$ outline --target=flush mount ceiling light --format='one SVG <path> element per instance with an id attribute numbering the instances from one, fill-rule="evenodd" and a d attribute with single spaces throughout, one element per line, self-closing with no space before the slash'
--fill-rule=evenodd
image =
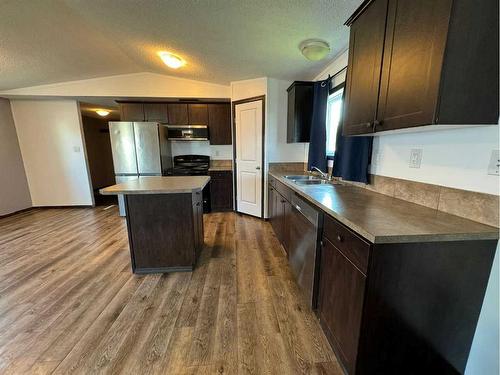
<path id="1" fill-rule="evenodd" d="M 102 117 L 107 117 L 105 116 L 109 115 L 110 111 L 106 110 L 105 110 L 100 109 L 95 111 L 98 115 Z"/>
<path id="2" fill-rule="evenodd" d="M 181 67 L 186 64 L 186 63 L 183 59 L 176 55 L 168 52 L 162 51 L 158 53 L 158 54 L 164 63 L 169 67 L 175 69 L 177 69 Z"/>
<path id="3" fill-rule="evenodd" d="M 301 52 L 308 60 L 313 61 L 317 61 L 321 60 L 327 56 L 330 52 L 330 47 L 328 43 L 322 40 L 316 39 L 311 39 L 303 41 L 300 45 L 299 48 Z"/>

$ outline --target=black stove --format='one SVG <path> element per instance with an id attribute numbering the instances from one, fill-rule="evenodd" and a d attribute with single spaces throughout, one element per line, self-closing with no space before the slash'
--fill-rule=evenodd
<path id="1" fill-rule="evenodd" d="M 208 176 L 208 172 L 210 160 L 210 157 L 205 155 L 177 155 L 179 156 L 174 156 L 173 161 L 172 175 L 177 176 L 196 176 L 200 175 L 204 176 Z M 205 214 L 211 211 L 210 198 L 210 186 L 209 184 L 202 190 L 203 198 L 203 210 Z"/>
<path id="2" fill-rule="evenodd" d="M 209 164 L 210 162 L 210 157 L 205 155 L 179 155 L 174 157 L 173 164 L 172 174 L 177 176 L 188 175 L 208 175 Z"/>

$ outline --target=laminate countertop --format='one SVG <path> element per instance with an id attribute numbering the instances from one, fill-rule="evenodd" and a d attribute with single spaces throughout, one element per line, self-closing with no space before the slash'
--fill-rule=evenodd
<path id="1" fill-rule="evenodd" d="M 450 214 L 371 191 L 348 184 L 328 184 L 301 186 L 283 177 L 289 173 L 279 172 L 269 172 L 270 175 L 322 210 L 365 238 L 372 243 L 392 243 L 449 241 L 499 239 L 499 229 Z"/>
<path id="2" fill-rule="evenodd" d="M 149 176 L 145 177 L 142 177 L 119 184 L 100 189 L 100 193 L 104 195 L 131 194 L 167 194 L 190 193 L 202 190 L 206 186 L 210 179 L 208 176 L 170 176 L 166 177 L 158 176 Z"/>

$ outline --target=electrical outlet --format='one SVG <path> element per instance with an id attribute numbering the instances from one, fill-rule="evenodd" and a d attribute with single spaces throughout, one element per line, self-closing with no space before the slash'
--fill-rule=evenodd
<path id="1" fill-rule="evenodd" d="M 492 150 L 490 159 L 488 167 L 488 175 L 499 175 L 500 163 L 500 150 Z"/>
<path id="2" fill-rule="evenodd" d="M 420 168 L 421 164 L 422 157 L 423 151 L 422 149 L 411 149 L 410 155 L 409 166 L 411 168 Z"/>

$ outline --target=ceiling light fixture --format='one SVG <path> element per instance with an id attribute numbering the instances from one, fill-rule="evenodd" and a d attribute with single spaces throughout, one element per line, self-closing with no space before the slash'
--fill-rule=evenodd
<path id="1" fill-rule="evenodd" d="M 316 39 L 310 39 L 304 41 L 300 44 L 299 48 L 301 52 L 308 60 L 313 61 L 318 61 L 324 59 L 330 52 L 330 47 L 328 43 L 322 40 Z"/>
<path id="2" fill-rule="evenodd" d="M 183 59 L 176 55 L 171 53 L 162 51 L 158 53 L 158 54 L 164 63 L 169 67 L 175 69 L 177 69 L 181 67 L 187 63 L 183 60 Z"/>
<path id="3" fill-rule="evenodd" d="M 109 115 L 110 111 L 106 110 L 105 110 L 100 109 L 95 111 L 98 115 L 102 117 L 107 117 L 105 116 Z"/>

